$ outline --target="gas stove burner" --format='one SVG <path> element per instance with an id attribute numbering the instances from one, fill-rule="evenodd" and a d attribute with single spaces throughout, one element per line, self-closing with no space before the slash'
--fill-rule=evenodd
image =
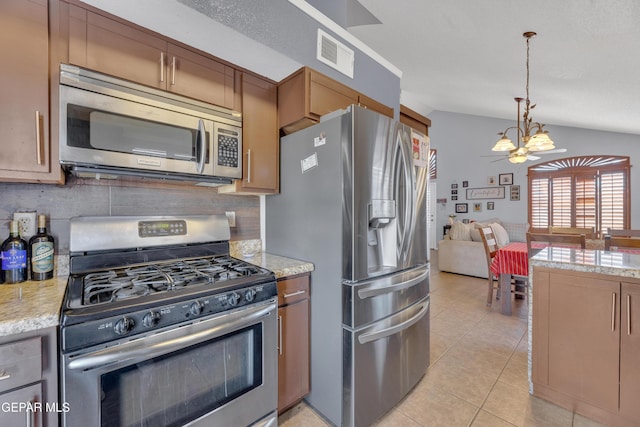
<path id="1" fill-rule="evenodd" d="M 131 285 L 127 285 L 115 290 L 112 294 L 112 301 L 124 299 L 134 297 L 146 295 L 149 293 L 149 288 L 144 285 L 137 285 L 133 284 Z"/>
<path id="2" fill-rule="evenodd" d="M 161 292 L 173 291 L 187 287 L 196 286 L 215 285 L 230 280 L 264 273 L 263 269 L 224 255 L 191 259 L 185 259 L 137 265 L 87 274 L 84 278 L 82 305 L 90 305 L 99 304 L 139 297 Z"/>

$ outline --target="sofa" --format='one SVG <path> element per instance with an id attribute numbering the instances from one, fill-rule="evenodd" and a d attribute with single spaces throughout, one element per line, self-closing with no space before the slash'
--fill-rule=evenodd
<path id="1" fill-rule="evenodd" d="M 529 227 L 527 223 L 510 223 L 493 218 L 467 224 L 457 221 L 453 223 L 449 232 L 438 244 L 438 266 L 440 271 L 460 274 L 484 278 L 488 278 L 488 271 L 485 250 L 480 235 L 480 228 L 487 225 L 492 226 L 499 248 L 511 242 L 526 242 L 526 233 Z"/>

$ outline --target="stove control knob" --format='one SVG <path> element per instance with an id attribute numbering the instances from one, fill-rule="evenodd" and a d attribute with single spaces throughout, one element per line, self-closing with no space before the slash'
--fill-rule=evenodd
<path id="1" fill-rule="evenodd" d="M 134 328 L 135 324 L 134 320 L 130 318 L 126 317 L 124 317 L 119 320 L 118 320 L 114 326 L 114 332 L 118 335 L 125 335 L 129 333 Z"/>
<path id="2" fill-rule="evenodd" d="M 235 292 L 232 292 L 228 297 L 228 301 L 229 305 L 234 306 L 236 306 L 240 300 L 241 297 L 239 293 Z"/>
<path id="3" fill-rule="evenodd" d="M 190 306 L 189 311 L 191 315 L 196 316 L 201 314 L 204 308 L 204 306 L 198 301 L 194 301 Z"/>
<path id="4" fill-rule="evenodd" d="M 253 289 L 247 289 L 245 293 L 245 300 L 249 302 L 253 301 L 255 297 L 256 293 L 257 292 Z"/>
<path id="5" fill-rule="evenodd" d="M 144 315 L 142 322 L 144 327 L 148 328 L 155 327 L 159 322 L 161 317 L 159 312 L 153 311 L 151 311 Z"/>

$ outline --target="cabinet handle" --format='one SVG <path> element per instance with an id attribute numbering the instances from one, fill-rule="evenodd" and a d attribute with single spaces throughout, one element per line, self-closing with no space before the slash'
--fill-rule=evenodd
<path id="1" fill-rule="evenodd" d="M 247 165 L 247 182 L 250 183 L 251 181 L 251 151 L 249 148 L 247 151 L 247 156 L 248 160 Z"/>
<path id="2" fill-rule="evenodd" d="M 616 302 L 616 292 L 612 293 L 612 297 L 611 324 L 611 329 L 613 333 L 615 330 L 615 322 Z"/>
<path id="3" fill-rule="evenodd" d="M 42 166 L 43 162 L 43 157 L 44 157 L 43 153 L 42 140 L 43 140 L 42 135 L 42 129 L 40 125 L 40 114 L 38 110 L 36 110 L 35 113 L 36 138 L 36 146 L 37 144 L 36 150 L 37 164 Z"/>
<path id="4" fill-rule="evenodd" d="M 278 350 L 280 355 L 284 354 L 283 353 L 282 344 L 282 316 L 278 316 Z"/>
<path id="5" fill-rule="evenodd" d="M 160 82 L 164 82 L 164 52 L 161 51 L 160 54 Z"/>
<path id="6" fill-rule="evenodd" d="M 171 85 L 175 85 L 176 64 L 176 57 L 174 56 L 172 57 L 171 68 Z"/>
<path id="7" fill-rule="evenodd" d="M 35 410 L 29 410 L 27 407 L 26 414 L 26 427 L 31 427 L 35 426 Z M 36 402 L 32 400 L 30 403 L 32 404 L 31 407 L 35 407 L 34 403 Z"/>
<path id="8" fill-rule="evenodd" d="M 287 298 L 302 294 L 303 294 L 307 291 L 303 290 L 298 290 L 298 291 L 288 294 L 284 294 L 283 297 L 284 298 L 286 299 Z"/>
<path id="9" fill-rule="evenodd" d="M 631 295 L 627 295 L 627 334 L 630 335 L 631 335 L 631 300 L 630 302 Z"/>
<path id="10" fill-rule="evenodd" d="M 11 374 L 9 374 L 5 371 L 1 371 L 3 372 L 0 372 L 0 381 L 6 380 L 11 378 Z"/>

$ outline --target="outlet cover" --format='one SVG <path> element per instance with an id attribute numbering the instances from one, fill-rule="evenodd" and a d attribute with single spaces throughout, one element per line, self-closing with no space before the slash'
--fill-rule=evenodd
<path id="1" fill-rule="evenodd" d="M 225 214 L 227 217 L 229 224 L 230 227 L 236 227 L 236 220 L 235 211 L 226 211 Z"/>

